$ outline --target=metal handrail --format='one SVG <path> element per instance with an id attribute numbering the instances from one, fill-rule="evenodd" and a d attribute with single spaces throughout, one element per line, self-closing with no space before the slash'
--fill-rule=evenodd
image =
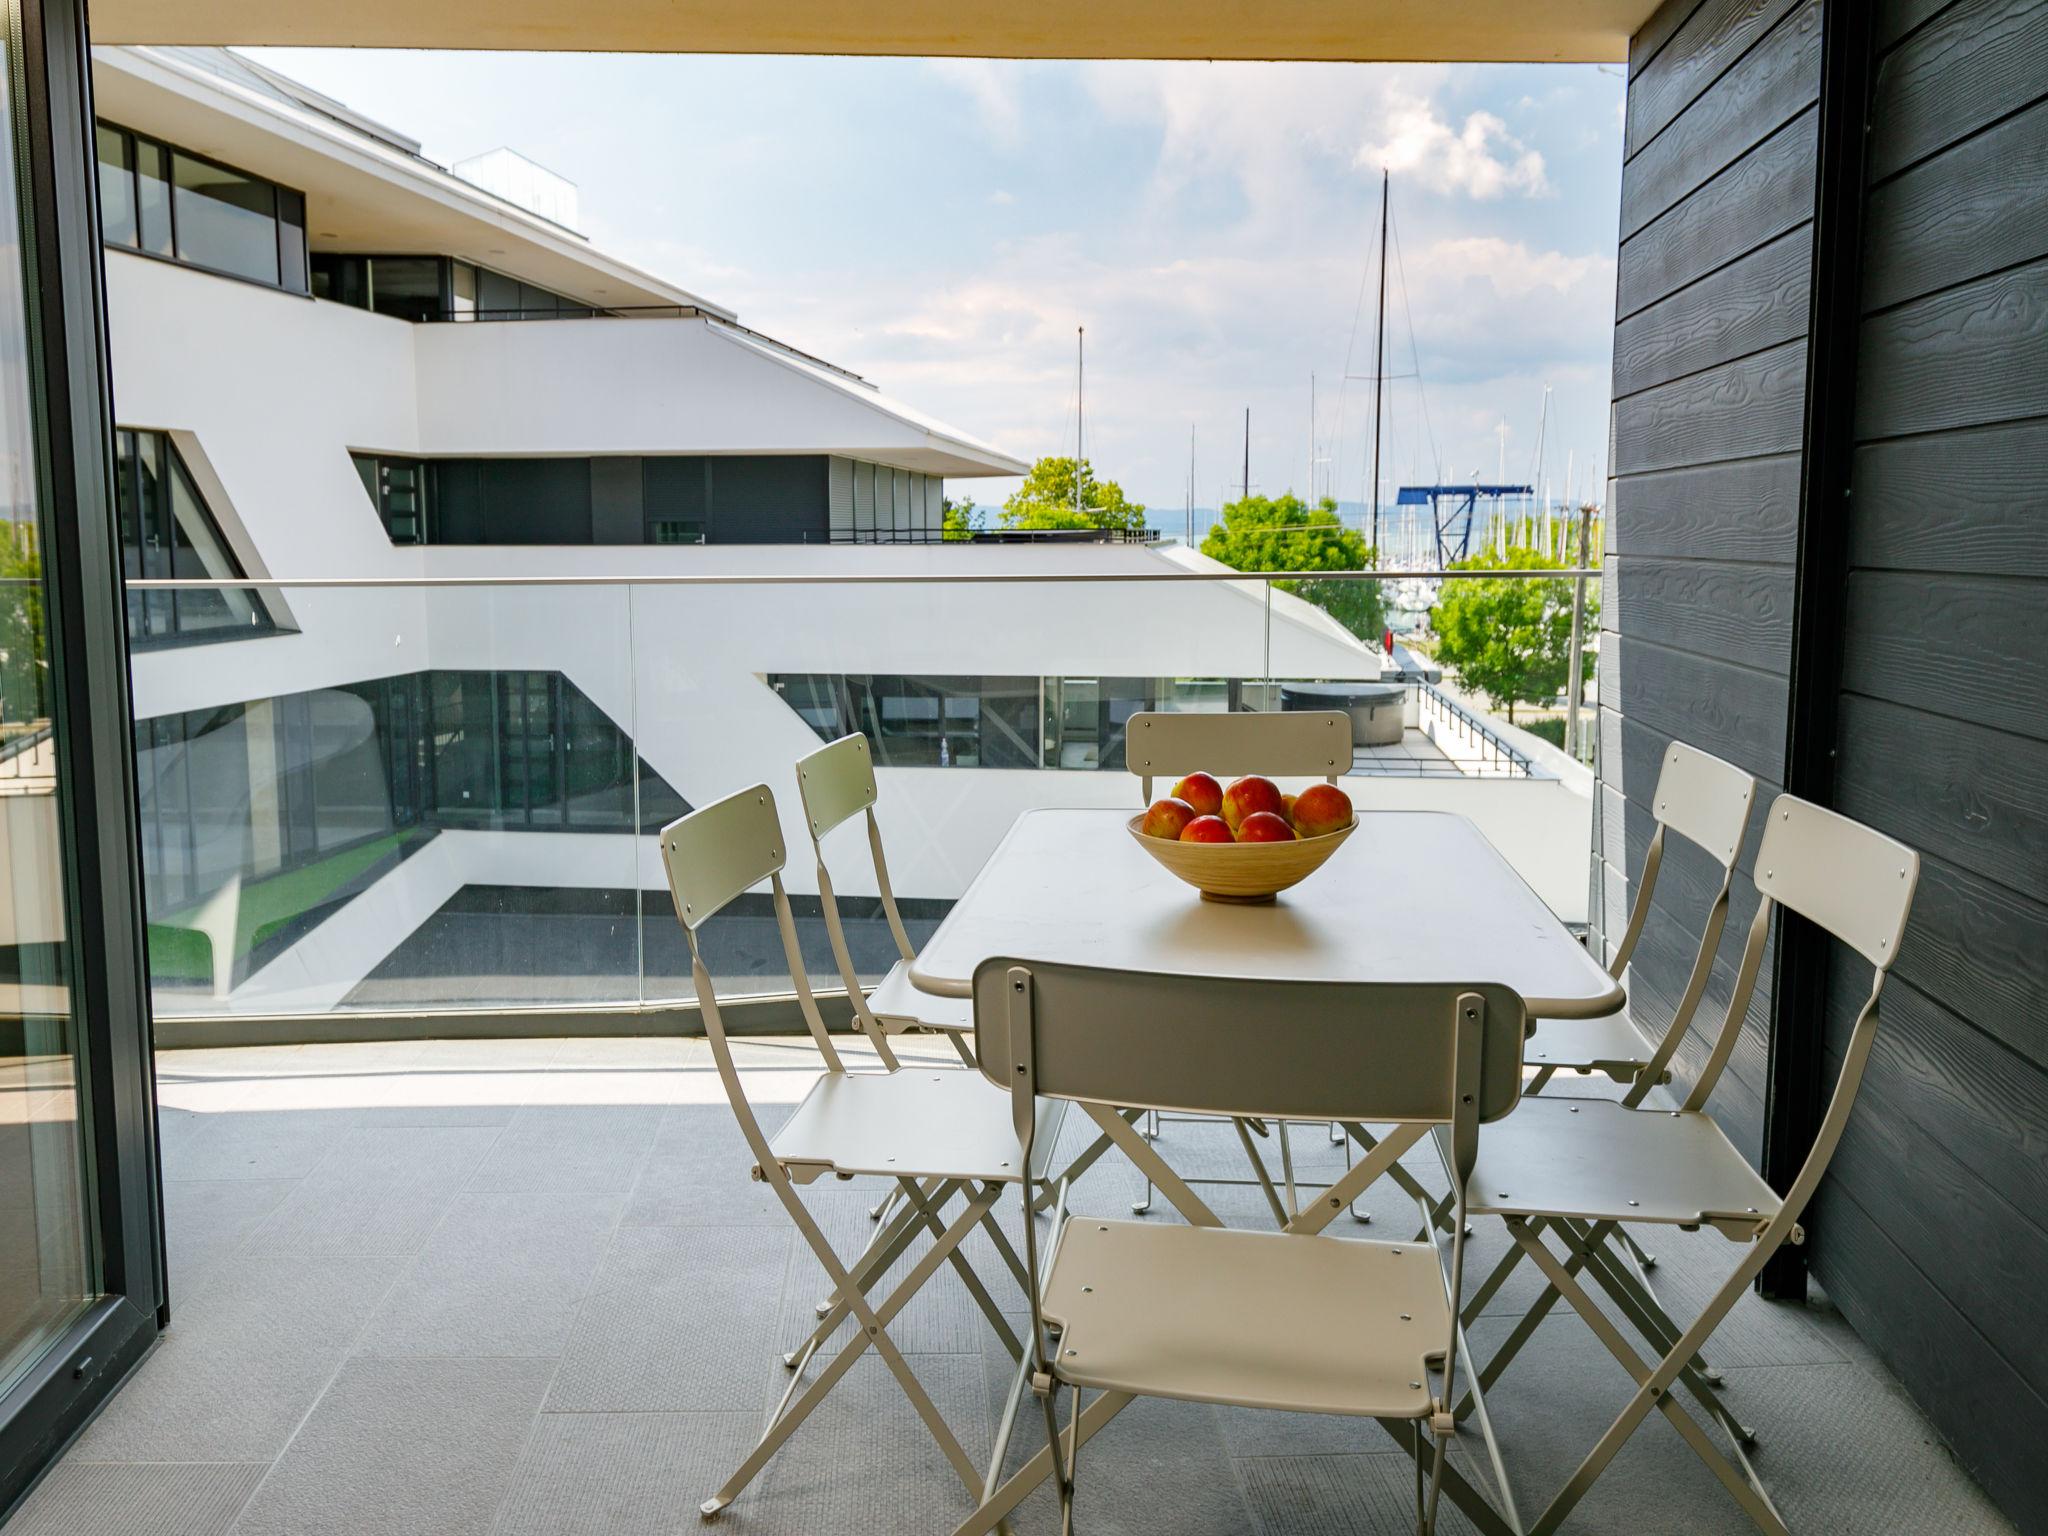
<path id="1" fill-rule="evenodd" d="M 1265 581 L 1385 581 L 1401 579 L 1465 580 L 1601 578 L 1597 568 L 1519 569 L 1476 570 L 1256 571 L 895 572 L 645 573 L 630 575 L 493 575 L 386 577 L 133 578 L 124 583 L 129 590 L 190 590 L 517 587 L 871 585 L 1093 583 L 1191 583 Z"/>
<path id="2" fill-rule="evenodd" d="M 1493 762 L 1498 766 L 1504 755 L 1510 769 L 1518 769 L 1525 774 L 1533 774 L 1533 761 L 1456 701 L 1430 685 L 1417 683 L 1419 701 L 1432 706 L 1450 722 L 1463 726 L 1491 753 Z"/>

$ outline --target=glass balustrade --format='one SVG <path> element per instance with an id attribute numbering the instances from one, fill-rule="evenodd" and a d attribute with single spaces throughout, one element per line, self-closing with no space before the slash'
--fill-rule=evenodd
<path id="1" fill-rule="evenodd" d="M 983 561 L 971 577 L 887 579 L 826 566 L 797 577 L 268 583 L 259 591 L 278 628 L 199 649 L 137 650 L 132 663 L 151 984 L 159 1020 L 264 1021 L 338 1014 L 498 1016 L 515 1031 L 519 1012 L 688 1006 L 693 989 L 654 834 L 694 806 L 760 782 L 776 792 L 787 838 L 785 875 L 814 986 L 839 990 L 793 770 L 797 758 L 852 730 L 870 740 L 893 885 L 913 945 L 930 933 L 1020 811 L 1042 804 L 1139 808 L 1123 735 L 1138 711 L 1347 710 L 1354 754 L 1344 782 L 1359 807 L 1467 813 L 1567 921 L 1585 917 L 1591 774 L 1564 752 L 1563 658 L 1535 653 L 1505 686 L 1500 657 L 1481 658 L 1469 686 L 1419 619 L 1448 583 L 1391 575 L 1342 596 L 1246 577 L 1014 577 Z M 768 897 L 738 900 L 702 933 L 719 990 L 735 997 L 786 994 L 787 973 Z M 871 981 L 897 958 L 858 818 L 823 840 L 856 964 Z M 1548 576 L 1499 591 L 1569 611 L 1573 581 Z M 1361 641 L 1339 618 L 1378 606 L 1403 632 Z M 1591 760 L 1591 690 L 1576 731 L 1580 759 Z M 134 582 L 140 592 L 207 590 L 190 584 Z"/>

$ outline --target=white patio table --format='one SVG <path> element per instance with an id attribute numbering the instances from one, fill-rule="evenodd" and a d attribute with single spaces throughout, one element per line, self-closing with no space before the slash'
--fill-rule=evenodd
<path id="1" fill-rule="evenodd" d="M 908 969 L 914 988 L 941 997 L 968 997 L 975 966 L 993 955 L 1183 975 L 1250 975 L 1352 982 L 1499 982 L 1521 993 L 1532 1017 L 1579 1018 L 1609 1014 L 1622 1007 L 1625 993 L 1466 817 L 1444 812 L 1362 812 L 1356 832 L 1321 869 L 1265 906 L 1206 902 L 1139 848 L 1125 830 L 1126 810 L 1059 808 L 1022 814 Z"/>
<path id="2" fill-rule="evenodd" d="M 1320 870 L 1267 905 L 1209 903 L 1148 856 L 1126 832 L 1126 810 L 1061 808 L 1027 811 L 1016 822 L 908 970 L 915 989 L 949 999 L 969 996 L 975 968 L 993 955 L 1186 976 L 1221 975 L 1366 982 L 1499 982 L 1523 995 L 1531 1017 L 1582 1018 L 1613 1013 L 1626 1001 L 1622 989 L 1465 816 L 1438 812 L 1363 812 L 1356 832 Z M 1214 1225 L 1215 1216 L 1117 1116 L 1104 1114 L 1098 1122 L 1144 1166 L 1189 1221 Z M 986 1530 L 1050 1472 L 1043 1452 L 1014 1474 L 963 1530 Z M 1453 1467 L 1444 1491 L 1486 1536 L 1504 1536 L 1512 1528 Z M 1081 1415 L 1083 1441 L 1122 1405 L 1108 1393 Z"/>

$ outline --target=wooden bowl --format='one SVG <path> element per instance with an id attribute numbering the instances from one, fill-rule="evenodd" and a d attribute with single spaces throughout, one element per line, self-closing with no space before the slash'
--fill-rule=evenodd
<path id="1" fill-rule="evenodd" d="M 1126 825 L 1134 840 L 1174 876 L 1197 888 L 1204 900 L 1246 904 L 1271 902 L 1278 892 L 1295 885 L 1318 869 L 1357 828 L 1356 815 L 1349 827 L 1319 837 L 1267 843 L 1191 843 L 1148 836 L 1140 830 L 1144 814 L 1132 816 Z"/>

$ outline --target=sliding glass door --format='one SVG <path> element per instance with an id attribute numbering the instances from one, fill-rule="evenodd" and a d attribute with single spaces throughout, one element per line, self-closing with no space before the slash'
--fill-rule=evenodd
<path id="1" fill-rule="evenodd" d="M 1 0 L 6 22 L 0 84 L 0 1519 L 144 1351 L 166 1317 L 148 1033 L 140 958 L 140 915 L 123 610 L 120 603 L 83 16 L 75 4 Z"/>

